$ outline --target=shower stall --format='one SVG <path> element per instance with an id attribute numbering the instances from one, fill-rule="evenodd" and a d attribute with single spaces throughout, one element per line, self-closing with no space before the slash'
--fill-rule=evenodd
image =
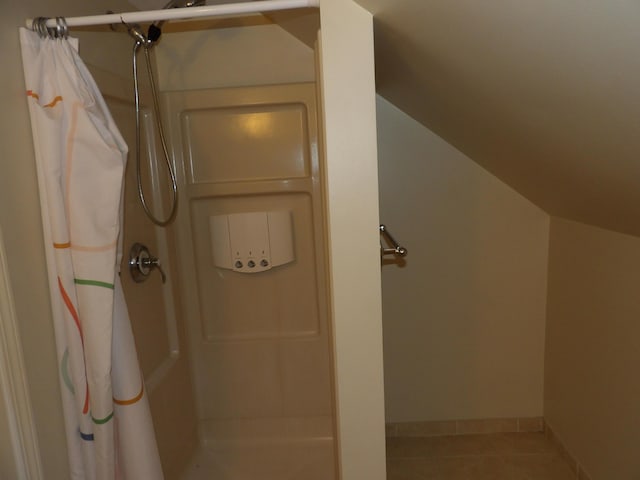
<path id="1" fill-rule="evenodd" d="M 345 479 L 360 469 L 369 478 L 384 478 L 384 468 L 379 309 L 379 265 L 373 76 L 355 79 L 354 73 L 372 70 L 371 17 L 355 5 L 346 7 L 326 1 L 326 29 L 334 33 L 318 37 L 320 18 L 318 9 L 164 24 L 162 39 L 153 45 L 154 65 L 169 156 L 179 192 L 176 220 L 166 229 L 149 220 L 139 200 L 139 190 L 146 192 L 146 202 L 156 218 L 172 217 L 171 174 L 163 165 L 159 126 L 146 73 L 140 70 L 139 115 L 136 119 L 131 79 L 105 68 L 89 66 L 132 153 L 139 148 L 141 181 L 138 188 L 131 153 L 125 181 L 120 272 L 166 479 Z M 360 29 L 367 35 L 346 50 L 334 42 Z M 364 181 L 353 177 L 353 190 L 335 179 L 365 173 Z M 350 16 L 358 22 L 353 30 L 339 24 Z M 327 169 L 329 156 L 341 165 Z M 356 454 L 360 450 L 375 454 L 371 459 Z M 364 116 L 361 127 L 353 125 L 358 116 Z M 360 61 L 350 60 L 362 48 Z"/>
<path id="2" fill-rule="evenodd" d="M 135 244 L 143 244 L 159 262 L 163 272 L 151 270 L 140 284 L 129 276 L 130 260 L 126 254 L 122 264 L 125 291 L 142 365 L 147 380 L 161 454 L 167 476 L 182 474 L 185 479 L 303 478 L 325 480 L 336 479 L 330 329 L 327 298 L 326 257 L 314 51 L 270 21 L 263 20 L 247 27 L 237 20 L 207 20 L 197 25 L 165 25 L 162 39 L 154 48 L 165 130 L 178 182 L 179 206 L 176 224 L 165 230 L 147 221 L 138 202 L 133 165 L 127 171 L 124 225 L 125 253 Z M 166 217 L 170 207 L 170 197 L 153 110 L 148 97 L 142 104 L 142 175 L 155 216 Z M 130 99 L 108 97 L 113 112 L 125 131 L 132 133 Z M 243 58 L 241 78 L 232 70 L 237 58 Z"/>

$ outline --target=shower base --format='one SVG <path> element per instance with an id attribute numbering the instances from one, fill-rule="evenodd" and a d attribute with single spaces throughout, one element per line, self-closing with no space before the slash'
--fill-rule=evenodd
<path id="1" fill-rule="evenodd" d="M 312 419 L 279 419 L 206 422 L 203 426 L 204 440 L 183 475 L 182 480 L 334 480 L 336 476 L 334 445 L 331 429 L 330 418 L 323 417 Z"/>

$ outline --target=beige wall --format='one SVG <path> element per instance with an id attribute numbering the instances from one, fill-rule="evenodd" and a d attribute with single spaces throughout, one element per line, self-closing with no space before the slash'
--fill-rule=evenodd
<path id="1" fill-rule="evenodd" d="M 17 415 L 15 401 L 17 396 L 15 392 L 15 379 L 12 375 L 11 369 L 17 370 L 16 359 L 11 357 L 10 352 L 7 351 L 7 347 L 16 347 L 10 344 L 16 339 L 6 334 L 10 327 L 17 328 L 13 308 L 12 293 L 9 288 L 5 263 L 6 259 L 2 237 L 2 231 L 0 227 L 0 478 L 18 478 L 21 458 L 21 453 L 16 452 L 19 448 L 21 438 L 15 433 L 14 423 L 21 421 Z M 18 397 L 19 401 L 25 399 Z"/>
<path id="2" fill-rule="evenodd" d="M 42 468 L 38 446 L 38 439 L 34 423 L 28 381 L 24 363 L 24 359 L 12 292 L 8 275 L 8 270 L 1 228 L 0 229 L 0 478 L 15 479 L 29 478 L 35 480 L 41 478 Z"/>
<path id="3" fill-rule="evenodd" d="M 18 474 L 18 467 L 14 459 L 14 448 L 11 436 L 10 423 L 8 416 L 10 413 L 3 396 L 0 396 L 0 478 L 17 478 Z"/>
<path id="4" fill-rule="evenodd" d="M 549 258 L 549 280 L 545 367 L 545 418 L 557 434 L 594 480 L 628 480 L 640 478 L 640 458 L 637 453 L 640 442 L 640 377 L 638 373 L 640 358 L 640 238 L 625 235 L 552 217 Z"/>
<path id="5" fill-rule="evenodd" d="M 409 252 L 405 266 L 383 265 L 383 296 L 386 414 L 388 422 L 432 420 L 540 416 L 542 412 L 547 253 L 549 216 L 431 132 L 378 96 L 378 122 L 381 220 Z"/>

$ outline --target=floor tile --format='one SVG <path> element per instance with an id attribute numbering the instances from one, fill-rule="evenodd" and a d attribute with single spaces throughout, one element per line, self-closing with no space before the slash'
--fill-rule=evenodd
<path id="1" fill-rule="evenodd" d="M 537 454 L 535 455 L 529 455 L 515 456 L 510 459 L 514 467 L 514 472 L 527 480 L 575 480 L 576 476 L 562 456 L 558 454 Z"/>
<path id="2" fill-rule="evenodd" d="M 431 437 L 396 437 L 387 439 L 387 468 L 388 480 L 575 480 L 576 476 L 562 456 L 557 446 L 546 438 L 540 431 L 533 433 L 507 433 L 472 435 L 458 435 Z"/>
<path id="3" fill-rule="evenodd" d="M 410 458 L 435 456 L 440 445 L 442 437 L 394 437 L 392 438 L 387 438 L 387 458 Z"/>
<path id="4" fill-rule="evenodd" d="M 510 466 L 504 457 L 496 456 L 478 455 L 480 456 L 444 457 L 439 461 L 439 473 L 441 479 L 452 480 L 500 480 L 507 479 L 511 480 L 510 473 Z"/>
<path id="5" fill-rule="evenodd" d="M 439 467 L 436 458 L 393 458 L 387 460 L 387 480 L 423 480 L 439 478 Z"/>

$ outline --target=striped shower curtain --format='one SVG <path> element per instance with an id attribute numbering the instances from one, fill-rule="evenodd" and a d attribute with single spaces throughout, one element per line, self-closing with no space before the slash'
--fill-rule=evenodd
<path id="1" fill-rule="evenodd" d="M 30 111 L 36 158 L 58 358 L 58 367 L 71 475 L 73 480 L 158 480 L 163 479 L 146 395 L 118 273 L 121 196 L 127 148 L 94 81 L 77 53 L 77 40 L 44 38 L 27 29 L 21 29 L 20 33 L 27 97 Z"/>

